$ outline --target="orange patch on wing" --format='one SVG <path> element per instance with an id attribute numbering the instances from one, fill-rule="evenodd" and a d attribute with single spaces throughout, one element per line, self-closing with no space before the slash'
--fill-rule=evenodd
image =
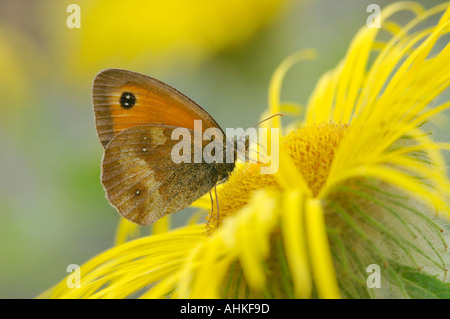
<path id="1" fill-rule="evenodd" d="M 184 105 L 162 92 L 155 93 L 135 83 L 131 83 L 121 87 L 120 91 L 109 97 L 110 109 L 110 114 L 114 131 L 118 132 L 128 128 L 143 125 L 153 124 L 183 127 L 190 129 L 194 129 L 194 120 L 198 120 L 201 118 L 196 118 Z M 123 92 L 129 92 L 135 95 L 136 101 L 133 107 L 126 109 L 121 106 L 120 99 Z M 203 131 L 209 126 L 203 124 Z"/>

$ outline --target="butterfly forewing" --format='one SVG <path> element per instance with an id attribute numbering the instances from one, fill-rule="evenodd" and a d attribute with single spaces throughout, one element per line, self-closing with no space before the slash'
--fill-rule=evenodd
<path id="1" fill-rule="evenodd" d="M 194 120 L 202 120 L 203 131 L 210 127 L 219 127 L 212 117 L 198 105 L 180 92 L 166 84 L 155 79 L 141 74 L 125 70 L 115 69 L 108 69 L 99 73 L 96 77 L 93 84 L 93 100 L 97 132 L 101 142 L 104 148 L 110 142 L 112 138 L 124 130 L 136 126 L 152 124 L 173 126 L 194 129 Z"/>
<path id="2" fill-rule="evenodd" d="M 108 144 L 104 154 L 101 179 L 110 203 L 126 218 L 141 225 L 148 225 L 167 214 L 176 212 L 186 207 L 213 187 L 217 181 L 217 173 L 214 168 L 214 164 L 200 163 L 175 163 L 172 159 L 171 153 L 174 145 L 180 141 L 171 140 L 171 133 L 175 127 L 158 125 L 146 125 L 125 129 L 115 136 Z M 195 145 L 191 142 L 191 153 L 195 151 Z"/>

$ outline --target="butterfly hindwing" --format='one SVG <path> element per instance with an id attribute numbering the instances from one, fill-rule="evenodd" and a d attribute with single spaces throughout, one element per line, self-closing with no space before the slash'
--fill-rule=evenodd
<path id="1" fill-rule="evenodd" d="M 106 191 L 107 197 L 112 205 L 126 218 L 141 225 L 148 225 L 167 214 L 176 212 L 186 207 L 213 187 L 217 181 L 217 174 L 213 164 L 201 163 L 175 163 L 172 159 L 171 154 L 173 146 L 180 141 L 171 140 L 171 134 L 174 127 L 158 125 L 146 125 L 133 127 L 123 130 L 110 141 L 105 150 L 102 165 L 102 183 Z M 195 151 L 195 145 L 191 142 L 191 153 Z"/>

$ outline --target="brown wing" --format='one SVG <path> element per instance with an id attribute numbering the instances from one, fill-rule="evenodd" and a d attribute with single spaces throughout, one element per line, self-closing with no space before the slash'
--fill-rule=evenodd
<path id="1" fill-rule="evenodd" d="M 201 163 L 185 163 L 175 164 L 171 157 L 172 147 L 180 141 L 171 140 L 171 134 L 174 127 L 147 125 L 127 129 L 115 136 L 107 146 L 102 163 L 102 174 L 101 179 L 108 199 L 121 215 L 133 222 L 143 225 L 149 225 L 165 215 L 176 212 L 186 207 L 213 187 L 217 181 L 217 173 L 214 168 L 213 164 Z M 194 144 L 191 142 L 191 152 L 194 152 Z"/>
<path id="2" fill-rule="evenodd" d="M 135 126 L 153 124 L 174 126 L 194 129 L 194 120 L 202 120 L 203 131 L 210 127 L 219 127 L 212 117 L 198 105 L 180 92 L 166 84 L 153 78 L 137 73 L 125 70 L 115 69 L 108 69 L 98 73 L 93 82 L 93 100 L 97 132 L 104 149 L 112 138 L 123 130 Z"/>

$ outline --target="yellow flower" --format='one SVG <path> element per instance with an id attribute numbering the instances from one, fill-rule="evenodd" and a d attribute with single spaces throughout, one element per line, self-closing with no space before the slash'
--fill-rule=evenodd
<path id="1" fill-rule="evenodd" d="M 161 69 L 175 65 L 192 66 L 220 51 L 243 43 L 276 17 L 277 13 L 287 1 L 283 0 L 217 0 L 213 1 L 195 0 L 173 0 L 159 1 L 129 0 L 125 6 L 122 0 L 112 1 L 77 1 L 80 8 L 80 29 L 71 29 L 53 26 L 54 44 L 59 52 L 63 52 L 61 64 L 64 68 L 69 68 L 70 76 L 81 75 L 92 77 L 100 69 L 109 67 L 113 64 L 117 67 L 132 69 L 141 69 L 149 66 Z M 53 11 L 65 5 L 52 1 L 49 11 Z M 62 22 L 55 19 L 58 24 Z"/>
<path id="2" fill-rule="evenodd" d="M 41 297 L 66 298 L 123 298 L 128 296 L 147 298 L 209 298 L 232 297 L 299 298 L 418 297 L 422 296 L 441 297 L 450 291 L 449 286 L 429 287 L 445 280 L 450 259 L 445 238 L 448 234 L 448 198 L 450 187 L 443 152 L 450 148 L 449 144 L 434 141 L 425 123 L 450 106 L 448 101 L 431 109 L 430 104 L 450 85 L 450 44 L 436 45 L 450 30 L 450 5 L 446 3 L 427 10 L 412 2 L 400 2 L 387 7 L 381 14 L 382 22 L 381 29 L 363 27 L 354 38 L 345 57 L 339 65 L 320 79 L 307 104 L 305 118 L 296 122 L 280 140 L 279 169 L 274 175 L 260 174 L 261 163 L 240 163 L 226 183 L 218 186 L 219 216 L 216 207 L 210 211 L 206 225 L 192 225 L 123 243 L 99 255 L 81 267 L 81 288 L 67 288 L 65 280 L 45 293 Z M 287 58 L 275 72 L 269 92 L 269 113 L 289 111 L 293 108 L 279 103 L 281 83 L 285 73 L 295 62 L 315 56 L 311 51 L 304 51 Z M 381 269 L 382 283 L 380 289 L 370 289 L 367 268 L 375 264 Z M 402 11 L 410 11 L 416 16 L 403 27 L 390 20 L 392 15 Z M 440 19 L 435 25 L 417 29 L 423 22 L 436 16 Z M 195 202 L 195 206 L 209 208 L 210 202 L 208 196 Z M 381 42 L 377 36 L 386 30 L 389 37 Z M 272 126 L 282 128 L 279 118 L 271 120 Z M 418 278 L 424 276 L 427 287 L 421 286 Z"/>

